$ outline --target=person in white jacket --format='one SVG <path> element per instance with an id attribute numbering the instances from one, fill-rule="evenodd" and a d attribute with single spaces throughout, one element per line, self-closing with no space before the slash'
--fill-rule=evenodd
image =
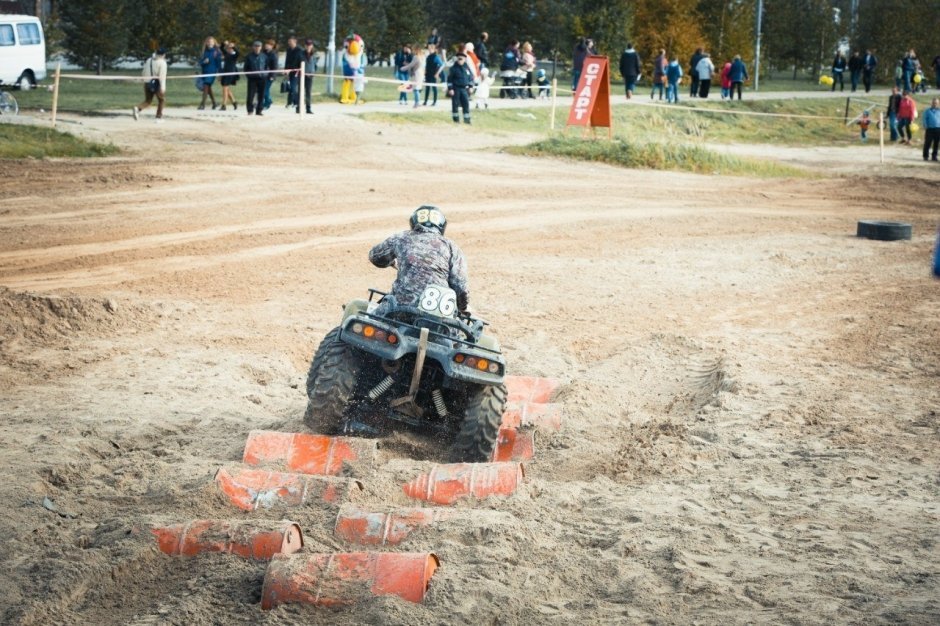
<path id="1" fill-rule="evenodd" d="M 413 94 L 414 100 L 414 108 L 420 107 L 420 95 L 422 91 L 424 82 L 426 62 L 426 52 L 416 45 L 414 53 L 410 62 L 400 68 L 402 72 L 407 72 L 409 79 L 409 85 Z"/>
<path id="2" fill-rule="evenodd" d="M 139 119 L 140 112 L 150 106 L 154 97 L 157 98 L 156 120 L 162 120 L 165 101 L 166 82 L 167 74 L 166 50 L 160 46 L 151 58 L 144 63 L 142 75 L 145 79 L 144 86 L 145 99 L 138 105 L 133 107 L 132 114 L 135 120 Z"/>
<path id="3" fill-rule="evenodd" d="M 488 109 L 488 100 L 490 96 L 490 90 L 496 79 L 495 76 L 490 76 L 489 68 L 484 66 L 481 70 L 481 74 L 479 82 L 474 94 L 475 108 L 479 109 L 481 104 L 483 105 L 484 109 Z"/>
<path id="4" fill-rule="evenodd" d="M 710 88 L 711 79 L 715 71 L 715 67 L 708 53 L 703 52 L 703 56 L 699 61 L 695 68 L 697 74 L 699 79 L 699 97 L 707 99 Z"/>

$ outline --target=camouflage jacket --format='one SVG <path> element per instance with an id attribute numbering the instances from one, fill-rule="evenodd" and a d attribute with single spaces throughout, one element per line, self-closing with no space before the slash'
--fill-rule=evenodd
<path id="1" fill-rule="evenodd" d="M 447 285 L 456 292 L 458 308 L 462 311 L 466 309 L 469 299 L 469 285 L 466 259 L 457 245 L 432 228 L 426 228 L 419 225 L 416 229 L 402 232 L 390 237 L 370 250 L 369 259 L 377 267 L 384 268 L 397 261 L 398 274 L 391 291 L 401 305 L 416 306 L 425 287 L 432 284 Z"/>

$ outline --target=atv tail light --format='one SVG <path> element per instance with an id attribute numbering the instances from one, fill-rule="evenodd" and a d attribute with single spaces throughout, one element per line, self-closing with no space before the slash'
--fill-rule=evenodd
<path id="1" fill-rule="evenodd" d="M 458 354 L 454 356 L 454 361 L 459 364 L 464 362 L 465 358 L 466 357 L 462 354 Z"/>
<path id="2" fill-rule="evenodd" d="M 374 336 L 376 331 L 375 327 L 369 326 L 365 326 L 363 330 L 363 335 L 368 338 L 370 338 Z"/>
<path id="3" fill-rule="evenodd" d="M 360 323 L 354 323 L 352 327 L 352 331 L 357 334 L 362 334 L 363 330 L 363 325 Z"/>
<path id="4" fill-rule="evenodd" d="M 476 365 L 477 359 L 473 357 L 467 357 L 465 361 L 465 364 L 469 367 L 475 367 Z"/>
<path id="5" fill-rule="evenodd" d="M 476 364 L 476 368 L 482 371 L 486 371 L 489 365 L 489 361 L 485 359 L 479 359 Z"/>
<path id="6" fill-rule="evenodd" d="M 499 367 L 498 363 L 493 362 L 489 364 L 488 369 L 489 372 L 495 374 L 499 372 Z"/>
<path id="7" fill-rule="evenodd" d="M 388 343 L 392 344 L 396 344 L 398 340 L 397 336 L 393 334 L 389 334 L 387 338 Z"/>
<path id="8" fill-rule="evenodd" d="M 379 341 L 385 341 L 387 337 L 387 333 L 385 331 L 381 330 L 377 330 L 375 333 L 375 337 L 374 338 Z"/>

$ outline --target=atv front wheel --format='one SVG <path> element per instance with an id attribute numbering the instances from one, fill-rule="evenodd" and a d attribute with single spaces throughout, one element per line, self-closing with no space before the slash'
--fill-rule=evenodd
<path id="1" fill-rule="evenodd" d="M 490 461 L 495 447 L 507 397 L 507 390 L 503 383 L 493 386 L 482 386 L 469 394 L 462 424 L 454 442 L 453 452 L 458 462 L 485 462 Z"/>
<path id="2" fill-rule="evenodd" d="M 314 431 L 325 434 L 335 434 L 342 430 L 345 417 L 353 401 L 362 366 L 353 349 L 348 345 L 336 339 L 338 332 L 337 328 L 326 336 L 317 351 L 308 375 L 308 404 L 304 419 L 305 424 Z"/>

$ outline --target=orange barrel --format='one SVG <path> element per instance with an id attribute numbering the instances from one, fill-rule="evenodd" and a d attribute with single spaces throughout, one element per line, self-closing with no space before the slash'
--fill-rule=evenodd
<path id="1" fill-rule="evenodd" d="M 461 498 L 470 496 L 478 498 L 483 498 L 492 495 L 508 495 L 513 494 L 525 475 L 520 463 L 470 463 L 458 464 L 435 465 L 428 473 L 420 475 L 402 487 L 406 494 L 413 498 L 439 504 L 451 504 Z"/>
<path id="2" fill-rule="evenodd" d="M 400 509 L 389 513 L 369 512 L 352 505 L 347 504 L 342 506 L 338 514 L 334 532 L 339 537 L 349 542 L 364 545 L 396 545 L 402 541 L 412 532 L 421 527 L 427 526 L 449 515 L 450 511 L 421 508 Z"/>
<path id="3" fill-rule="evenodd" d="M 499 462 L 531 460 L 534 456 L 534 431 L 519 431 L 514 428 L 507 428 L 503 427 L 499 429 L 496 445 L 493 452 L 492 461 Z"/>
<path id="4" fill-rule="evenodd" d="M 376 448 L 376 440 L 371 440 L 342 437 L 334 437 L 305 433 L 291 433 L 255 430 L 249 433 L 242 460 L 249 465 L 259 465 L 267 463 L 275 463 L 289 471 L 317 475 L 340 475 L 347 464 L 354 475 L 362 475 L 370 472 Z"/>
<path id="5" fill-rule="evenodd" d="M 303 546 L 303 536 L 298 524 L 288 521 L 273 522 L 257 520 L 245 521 L 197 520 L 188 523 L 153 528 L 152 532 L 156 538 L 161 551 L 170 555 L 191 556 L 205 552 L 221 552 L 258 560 L 268 560 L 275 554 L 282 553 L 289 554 L 299 551 Z"/>
<path id="6" fill-rule="evenodd" d="M 417 603 L 423 600 L 431 579 L 440 561 L 434 553 L 392 553 L 358 552 L 348 553 L 300 555 L 275 555 L 267 567 L 262 589 L 261 609 L 270 609 L 285 603 L 304 603 L 327 607 L 347 605 L 378 595 L 396 595 L 408 601 Z"/>
<path id="7" fill-rule="evenodd" d="M 277 506 L 299 506 L 312 501 L 320 501 L 338 506 L 340 502 L 350 491 L 362 489 L 362 485 L 356 481 L 342 478 L 277 472 L 255 469 L 222 467 L 216 474 L 215 480 L 220 489 L 234 505 L 246 511 Z"/>
<path id="8" fill-rule="evenodd" d="M 505 376 L 505 383 L 508 393 L 507 402 L 526 402 L 545 403 L 549 402 L 553 393 L 560 386 L 561 381 L 555 378 L 516 376 Z"/>
<path id="9" fill-rule="evenodd" d="M 562 405 L 554 403 L 516 402 L 507 405 L 503 415 L 501 427 L 516 428 L 531 425 L 541 429 L 558 431 L 561 427 L 562 411 Z"/>

